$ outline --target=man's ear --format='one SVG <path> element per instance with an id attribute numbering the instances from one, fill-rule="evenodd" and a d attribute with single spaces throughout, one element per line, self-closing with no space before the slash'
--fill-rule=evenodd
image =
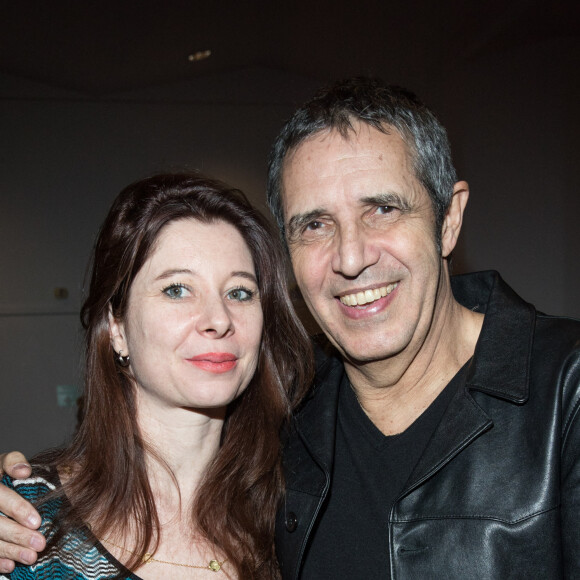
<path id="1" fill-rule="evenodd" d="M 125 333 L 124 324 L 115 318 L 110 307 L 109 308 L 108 318 L 109 326 L 109 332 L 112 346 L 115 352 L 124 356 L 128 356 L 128 348 Z"/>
<path id="2" fill-rule="evenodd" d="M 442 227 L 441 244 L 442 257 L 447 258 L 451 253 L 455 247 L 461 229 L 464 211 L 468 201 L 469 195 L 469 187 L 466 181 L 459 181 L 454 185 L 452 199 L 444 219 Z"/>

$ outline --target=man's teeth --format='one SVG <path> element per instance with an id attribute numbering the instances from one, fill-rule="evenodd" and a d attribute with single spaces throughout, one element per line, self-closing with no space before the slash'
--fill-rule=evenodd
<path id="1" fill-rule="evenodd" d="M 359 292 L 355 294 L 347 295 L 340 297 L 340 301 L 347 306 L 356 306 L 371 303 L 389 294 L 397 287 L 398 283 L 394 283 L 378 288 Z"/>

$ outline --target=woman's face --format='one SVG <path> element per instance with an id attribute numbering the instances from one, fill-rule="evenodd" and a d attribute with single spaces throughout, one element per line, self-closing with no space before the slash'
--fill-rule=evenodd
<path id="1" fill-rule="evenodd" d="M 163 228 L 149 257 L 134 279 L 130 290 L 127 313 L 123 321 L 111 320 L 111 333 L 114 350 L 130 357 L 130 369 L 139 390 L 139 399 L 158 406 L 207 409 L 224 407 L 243 392 L 256 370 L 263 323 L 261 304 L 252 256 L 240 233 L 227 222 L 204 224 L 192 218 L 172 222 Z"/>

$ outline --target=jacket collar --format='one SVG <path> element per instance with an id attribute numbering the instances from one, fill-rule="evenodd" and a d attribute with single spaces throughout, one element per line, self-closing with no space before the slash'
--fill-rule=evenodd
<path id="1" fill-rule="evenodd" d="M 331 473 L 333 464 L 335 441 L 335 428 L 338 409 L 339 389 L 345 375 L 344 364 L 334 352 L 325 352 L 315 346 L 315 356 L 317 363 L 317 368 L 314 385 L 301 410 L 296 416 L 295 427 L 310 452 L 324 472 Z"/>
<path id="2" fill-rule="evenodd" d="M 519 404 L 524 403 L 529 397 L 529 373 L 535 322 L 535 310 L 533 306 L 525 302 L 508 286 L 496 271 L 488 271 L 452 277 L 451 282 L 454 295 L 457 301 L 467 308 L 486 314 L 466 381 L 467 388 L 488 393 Z"/>

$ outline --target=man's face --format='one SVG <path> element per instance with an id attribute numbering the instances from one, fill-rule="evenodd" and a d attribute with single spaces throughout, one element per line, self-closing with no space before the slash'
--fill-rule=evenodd
<path id="1" fill-rule="evenodd" d="M 312 313 L 322 329 L 346 359 L 357 365 L 386 359 L 402 352 L 418 350 L 428 334 L 434 315 L 442 261 L 436 243 L 434 211 L 427 192 L 415 176 L 407 146 L 395 129 L 386 134 L 360 122 L 345 139 L 337 131 L 326 131 L 313 135 L 286 157 L 282 175 L 283 209 L 289 249 L 297 282 Z"/>

